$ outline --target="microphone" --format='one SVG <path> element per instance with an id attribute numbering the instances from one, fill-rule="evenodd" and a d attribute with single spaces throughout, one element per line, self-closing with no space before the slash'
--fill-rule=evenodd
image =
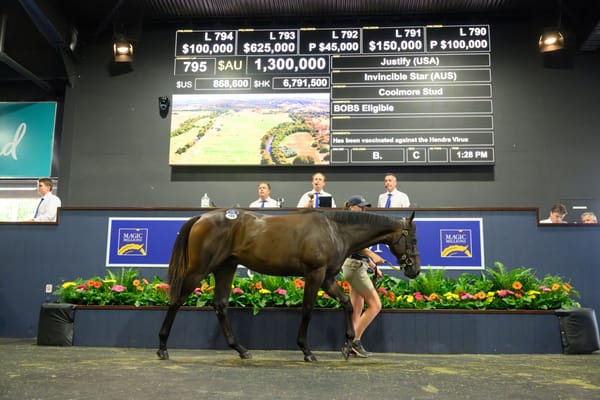
<path id="1" fill-rule="evenodd" d="M 314 206 L 314 193 L 310 192 L 309 194 L 308 192 L 309 201 L 306 207 L 309 208 L 313 208 Z"/>

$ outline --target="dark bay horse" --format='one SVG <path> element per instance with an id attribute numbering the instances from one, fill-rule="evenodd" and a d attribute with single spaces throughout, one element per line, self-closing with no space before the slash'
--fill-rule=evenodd
<path id="1" fill-rule="evenodd" d="M 352 306 L 348 297 L 335 281 L 345 258 L 353 253 L 377 243 L 387 244 L 407 277 L 414 278 L 420 273 L 420 259 L 417 247 L 416 226 L 413 222 L 414 211 L 410 218 L 395 219 L 365 212 L 306 210 L 284 215 L 269 215 L 235 209 L 213 211 L 189 219 L 182 227 L 175 241 L 168 271 L 168 280 L 170 284 L 170 305 L 159 333 L 160 344 L 157 353 L 160 359 L 168 359 L 167 340 L 178 309 L 202 280 L 212 273 L 215 280 L 214 307 L 228 345 L 239 353 L 241 358 L 251 358 L 248 350 L 239 344 L 234 334 L 227 313 L 232 281 L 239 263 L 262 274 L 280 276 L 303 276 L 305 281 L 301 323 L 296 342 L 303 352 L 305 361 L 317 361 L 307 344 L 307 330 L 319 287 L 341 303 L 346 315 L 346 341 L 342 349 L 343 355 L 347 359 L 350 353 L 354 332 L 352 321 Z"/>

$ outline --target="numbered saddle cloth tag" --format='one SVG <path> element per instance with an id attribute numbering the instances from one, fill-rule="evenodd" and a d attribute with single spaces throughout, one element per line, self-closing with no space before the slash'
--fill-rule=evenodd
<path id="1" fill-rule="evenodd" d="M 239 212 L 238 210 L 227 210 L 225 214 L 225 216 L 227 219 L 234 220 L 238 218 Z"/>

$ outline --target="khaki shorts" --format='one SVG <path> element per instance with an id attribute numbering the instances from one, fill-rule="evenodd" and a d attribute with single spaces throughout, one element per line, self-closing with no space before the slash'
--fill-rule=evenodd
<path id="1" fill-rule="evenodd" d="M 342 267 L 342 270 L 345 278 L 349 283 L 352 289 L 360 293 L 366 292 L 374 288 L 371 280 L 367 272 L 368 268 L 367 262 L 350 258 L 346 258 Z"/>

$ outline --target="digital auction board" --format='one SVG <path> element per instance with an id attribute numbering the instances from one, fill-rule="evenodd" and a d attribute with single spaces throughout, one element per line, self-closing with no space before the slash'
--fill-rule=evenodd
<path id="1" fill-rule="evenodd" d="M 174 90 L 172 106 L 170 160 L 171 165 L 406 165 L 494 165 L 494 151 L 490 29 L 489 25 L 419 26 L 338 28 L 187 30 L 176 31 L 174 66 Z"/>

